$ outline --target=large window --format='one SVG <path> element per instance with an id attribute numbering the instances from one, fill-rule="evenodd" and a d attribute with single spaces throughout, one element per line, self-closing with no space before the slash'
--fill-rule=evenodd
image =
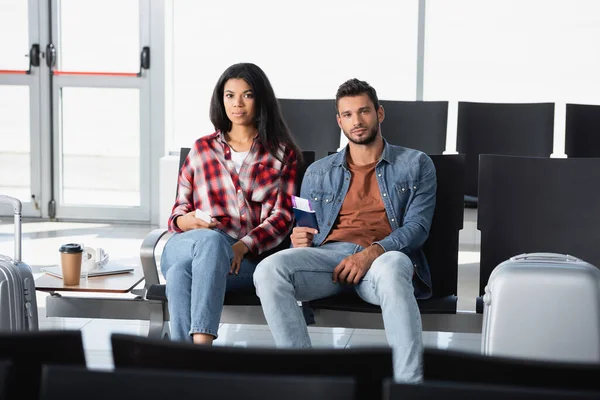
<path id="1" fill-rule="evenodd" d="M 99 2 L 75 0 L 60 0 L 60 42 L 58 46 L 60 53 L 60 66 L 63 71 L 102 72 L 137 72 L 139 68 L 140 27 L 139 18 L 140 9 L 138 0 L 103 0 Z"/>
<path id="2" fill-rule="evenodd" d="M 173 136 L 168 144 L 171 150 L 188 147 L 199 137 L 214 132 L 209 119 L 209 103 L 213 88 L 221 73 L 232 64 L 240 62 L 252 62 L 260 66 L 268 76 L 279 98 L 333 98 L 340 83 L 354 77 L 366 80 L 375 87 L 381 99 L 414 100 L 416 91 L 418 0 L 375 0 L 368 2 L 352 0 L 308 0 L 294 3 L 264 0 L 251 1 L 203 2 L 192 0 L 178 0 L 174 2 L 173 30 L 174 55 L 173 76 Z"/>
<path id="3" fill-rule="evenodd" d="M 514 0 L 492 1 L 470 0 L 427 0 L 426 16 L 424 94 L 426 100 L 455 100 L 501 102 L 527 102 L 532 101 L 596 103 L 600 103 L 600 52 L 597 47 L 600 40 L 600 2 L 596 0 Z"/>
<path id="4" fill-rule="evenodd" d="M 0 64 L 0 70 L 27 70 L 29 60 L 24 56 L 29 47 L 28 28 L 28 2 L 24 0 L 0 0 L 0 47 L 2 54 Z"/>

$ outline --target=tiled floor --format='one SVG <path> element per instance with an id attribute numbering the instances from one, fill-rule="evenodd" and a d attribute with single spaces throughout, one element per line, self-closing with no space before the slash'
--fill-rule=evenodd
<path id="1" fill-rule="evenodd" d="M 114 258 L 132 258 L 139 257 L 139 250 L 143 237 L 155 227 L 147 225 L 121 225 L 101 223 L 88 223 L 23 221 L 24 240 L 22 250 L 24 260 L 31 265 L 36 277 L 43 273 L 39 270 L 45 266 L 56 265 L 58 261 L 58 249 L 63 243 L 76 242 L 95 247 L 103 247 Z M 87 362 L 91 368 L 112 368 L 110 335 L 115 332 L 140 335 L 146 335 L 148 331 L 148 321 L 59 318 L 46 318 L 45 301 L 46 294 L 37 292 L 40 324 L 40 329 L 78 329 L 82 331 Z M 478 288 L 479 238 L 475 223 L 476 215 L 468 209 L 465 215 L 465 227 L 461 233 L 461 251 L 459 255 L 459 310 L 474 310 L 475 300 Z M 365 346 L 385 346 L 387 343 L 384 330 L 308 327 L 314 347 L 333 347 L 337 348 Z M 274 341 L 268 327 L 264 325 L 221 324 L 215 345 L 240 346 L 274 346 Z M 423 332 L 424 346 L 478 352 L 480 348 L 480 334 L 437 332 Z M 12 218 L 0 218 L 0 254 L 13 255 L 13 235 Z"/>

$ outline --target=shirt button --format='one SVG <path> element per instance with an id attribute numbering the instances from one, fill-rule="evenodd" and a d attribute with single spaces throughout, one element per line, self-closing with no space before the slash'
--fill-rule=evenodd
<path id="1" fill-rule="evenodd" d="M 392 217 L 391 222 L 394 222 L 394 219 Z"/>
<path id="2" fill-rule="evenodd" d="M 327 199 L 325 201 L 327 204 L 329 200 Z"/>
<path id="3" fill-rule="evenodd" d="M 239 188 L 237 192 L 240 193 L 243 191 L 240 189 Z"/>
<path id="4" fill-rule="evenodd" d="M 383 196 L 386 197 L 387 196 L 386 193 L 383 193 Z"/>
<path id="5" fill-rule="evenodd" d="M 318 197 L 315 197 L 314 200 L 318 200 Z"/>
<path id="6" fill-rule="evenodd" d="M 403 188 L 402 186 L 401 191 L 404 192 L 405 190 L 404 186 Z"/>
<path id="7" fill-rule="evenodd" d="M 417 187 L 415 186 L 413 186 L 413 190 L 417 190 Z"/>
<path id="8" fill-rule="evenodd" d="M 383 175 L 380 173 L 379 172 L 378 177 L 381 177 Z"/>

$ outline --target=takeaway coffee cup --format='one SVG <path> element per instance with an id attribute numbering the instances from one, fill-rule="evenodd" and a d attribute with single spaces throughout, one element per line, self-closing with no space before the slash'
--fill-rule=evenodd
<path id="1" fill-rule="evenodd" d="M 82 262 L 83 247 L 79 244 L 74 243 L 70 243 L 61 246 L 59 250 L 61 257 L 61 266 L 64 285 L 78 285 L 80 281 L 80 278 Z"/>

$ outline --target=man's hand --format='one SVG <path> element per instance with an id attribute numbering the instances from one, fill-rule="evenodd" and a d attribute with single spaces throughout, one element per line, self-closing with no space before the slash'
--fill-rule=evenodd
<path id="1" fill-rule="evenodd" d="M 301 247 L 311 247 L 314 235 L 319 232 L 316 229 L 307 227 L 294 227 L 291 236 L 290 236 L 292 244 L 294 248 Z"/>
<path id="2" fill-rule="evenodd" d="M 347 283 L 357 285 L 370 268 L 374 260 L 385 252 L 382 247 L 376 244 L 370 246 L 362 251 L 347 257 L 333 270 L 333 282 Z"/>
<path id="3" fill-rule="evenodd" d="M 234 274 L 232 273 L 238 274 L 240 269 L 242 260 L 245 254 L 249 252 L 248 248 L 241 240 L 232 245 L 232 249 L 234 253 L 234 257 L 230 269 L 229 274 Z"/>
<path id="4" fill-rule="evenodd" d="M 215 221 L 208 223 L 201 219 L 195 217 L 195 211 L 192 211 L 184 215 L 177 217 L 175 222 L 178 227 L 183 231 L 187 231 L 200 228 L 204 228 L 211 229 L 217 226 L 216 225 Z"/>

